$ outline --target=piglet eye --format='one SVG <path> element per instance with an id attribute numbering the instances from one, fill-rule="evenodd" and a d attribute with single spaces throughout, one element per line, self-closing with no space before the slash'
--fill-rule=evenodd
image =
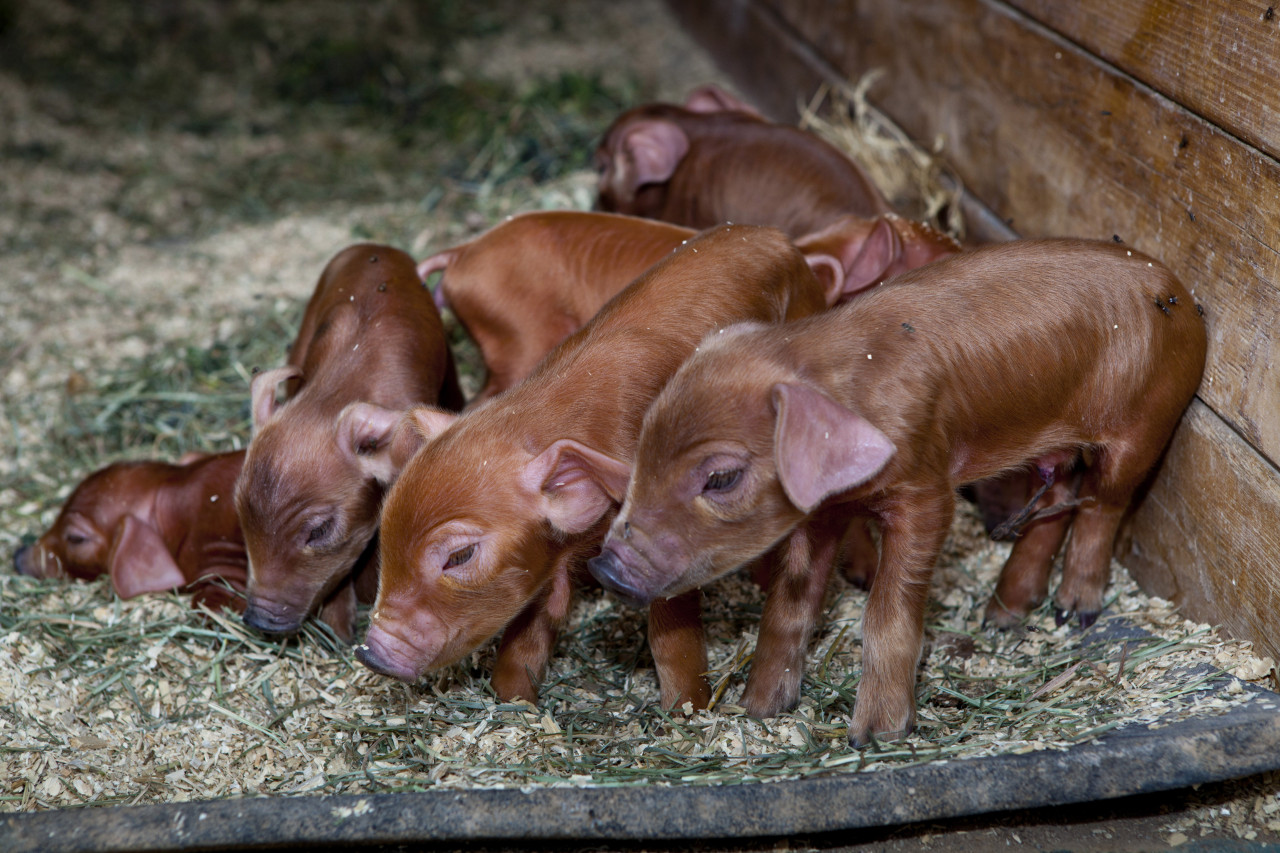
<path id="1" fill-rule="evenodd" d="M 64 537 L 66 543 L 73 546 L 82 544 L 86 541 L 86 537 L 73 531 L 69 531 L 64 534 Z"/>
<path id="2" fill-rule="evenodd" d="M 703 492 L 718 491 L 726 491 L 737 485 L 743 473 L 742 468 L 714 471 L 709 474 Z"/>
<path id="3" fill-rule="evenodd" d="M 476 550 L 476 546 L 474 543 L 450 553 L 444 567 L 446 569 L 453 568 L 465 564 L 471 560 Z"/>
<path id="4" fill-rule="evenodd" d="M 328 537 L 333 527 L 333 519 L 329 518 L 312 527 L 307 536 L 307 544 L 311 545 L 321 541 Z"/>

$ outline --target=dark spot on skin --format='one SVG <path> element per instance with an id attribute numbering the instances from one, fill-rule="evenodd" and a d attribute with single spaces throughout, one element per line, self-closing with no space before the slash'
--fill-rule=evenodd
<path id="1" fill-rule="evenodd" d="M 1123 241 L 1118 234 L 1113 234 L 1112 238 L 1113 242 L 1118 243 L 1123 243 Z"/>
<path id="2" fill-rule="evenodd" d="M 1189 208 L 1187 212 L 1190 219 L 1190 221 L 1194 223 L 1196 219 L 1195 215 Z"/>
<path id="3" fill-rule="evenodd" d="M 903 322 L 901 325 L 906 332 L 911 333 L 915 331 L 914 327 L 908 322 Z"/>
<path id="4" fill-rule="evenodd" d="M 378 261 L 378 256 L 373 254 L 370 258 L 369 262 L 372 263 L 377 263 Z"/>
<path id="5" fill-rule="evenodd" d="M 381 292 L 385 292 L 389 283 L 385 282 L 378 285 L 377 291 Z"/>
<path id="6" fill-rule="evenodd" d="M 1170 312 L 1162 300 L 1158 297 L 1156 297 L 1153 304 L 1167 316 L 1171 316 Z"/>
<path id="7" fill-rule="evenodd" d="M 1189 140 L 1187 136 L 1183 134 L 1180 139 L 1178 146 L 1179 149 L 1183 149 L 1187 148 L 1189 144 Z"/>
<path id="8" fill-rule="evenodd" d="M 1196 303 L 1195 305 L 1198 315 L 1202 317 L 1205 315 L 1205 310 L 1202 304 Z"/>
<path id="9" fill-rule="evenodd" d="M 1275 15 L 1274 7 L 1269 6 L 1266 10 L 1263 17 L 1267 21 L 1271 21 L 1274 19 Z"/>
<path id="10" fill-rule="evenodd" d="M 1175 295 L 1170 295 L 1167 300 L 1168 304 L 1173 305 L 1178 305 L 1178 297 Z"/>
<path id="11" fill-rule="evenodd" d="M 1109 116 L 1112 114 L 1111 111 L 1107 110 L 1101 110 L 1101 115 L 1105 116 Z"/>

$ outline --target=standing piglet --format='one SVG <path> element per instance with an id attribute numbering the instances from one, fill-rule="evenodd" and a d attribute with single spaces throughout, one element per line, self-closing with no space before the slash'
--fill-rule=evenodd
<path id="1" fill-rule="evenodd" d="M 738 102 L 715 98 L 704 88 L 695 92 L 685 106 L 663 103 L 645 104 L 625 112 L 608 128 L 594 156 L 599 177 L 597 208 L 656 219 L 700 229 L 728 221 L 776 226 L 794 238 L 820 230 L 845 213 L 869 218 L 890 211 L 889 205 L 862 169 L 838 150 L 811 133 L 792 127 L 771 123 Z"/>
<path id="2" fill-rule="evenodd" d="M 1200 380 L 1206 352 L 1205 328 L 1187 291 L 1163 265 L 1117 245 L 1059 239 L 992 245 L 921 268 L 826 314 L 779 327 L 740 326 L 708 339 L 665 388 L 646 415 L 626 499 L 591 570 L 606 587 L 640 603 L 697 588 L 780 543 L 785 548 L 767 595 L 755 658 L 742 703 L 755 715 L 772 716 L 798 700 L 804 650 L 819 610 L 835 545 L 851 512 L 868 512 L 882 530 L 882 556 L 864 614 L 863 674 L 849 733 L 855 743 L 906 733 L 913 726 L 915 677 L 931 573 L 952 519 L 957 486 L 1030 465 L 1046 483 L 1032 507 L 1049 511 L 1015 545 L 997 588 L 1004 608 L 1026 614 L 1046 592 L 1050 565 L 1075 514 L 1056 606 L 1088 626 L 1101 609 L 1116 530 L 1136 490 L 1149 475 Z M 1067 469 L 1085 463 L 1075 496 Z"/>
<path id="3" fill-rule="evenodd" d="M 489 375 L 473 403 L 484 400 L 522 381 L 554 346 L 581 327 L 629 282 L 691 238 L 694 230 L 638 217 L 571 211 L 530 212 L 510 218 L 469 243 L 437 253 L 419 264 L 418 271 L 423 280 L 438 270 L 443 273 L 437 289 L 437 304 L 450 307 L 481 350 Z M 795 241 L 824 287 L 828 303 L 846 299 L 896 273 L 958 252 L 956 242 L 926 225 L 888 214 L 871 219 L 845 215 L 821 231 Z"/>
<path id="4" fill-rule="evenodd" d="M 92 474 L 77 486 L 63 506 L 53 525 L 31 546 L 18 550 L 13 557 L 17 573 L 36 577 L 90 580 L 107 573 L 118 596 L 128 599 L 143 593 L 181 589 L 195 593 L 192 601 L 214 608 L 226 604 L 241 610 L 244 602 L 234 593 L 244 589 L 247 571 L 245 550 L 231 495 L 245 456 L 243 450 L 218 454 L 193 454 L 178 464 L 149 461 L 115 463 Z"/>
<path id="5" fill-rule="evenodd" d="M 408 681 L 458 659 L 504 630 L 491 683 L 500 699 L 535 699 L 554 641 L 570 605 L 573 573 L 596 550 L 624 489 L 643 411 L 707 331 L 740 321 L 774 322 L 806 316 L 825 307 L 823 293 L 802 256 L 779 230 L 729 225 L 699 235 L 645 273 L 609 303 L 587 325 L 553 350 L 526 381 L 459 417 L 423 408 L 410 414 L 423 443 L 391 489 L 382 512 L 381 542 L 382 576 L 371 626 L 358 656 L 369 668 Z M 709 696 L 698 590 L 653 601 L 649 611 L 649 636 L 665 706 L 705 705 Z"/>
<path id="6" fill-rule="evenodd" d="M 352 574 L 377 557 L 371 553 L 383 494 L 396 473 L 390 450 L 392 432 L 402 413 L 417 404 L 437 402 L 456 409 L 462 401 L 440 316 L 409 255 L 386 245 L 358 244 L 343 250 L 327 264 L 306 310 L 286 366 L 258 374 L 250 384 L 254 431 L 234 495 L 251 564 L 245 622 L 267 633 L 295 632 L 305 617 L 315 611 L 346 641 L 353 636 L 357 593 Z M 377 569 L 361 572 L 361 591 L 370 599 Z M 287 403 L 276 403 L 276 386 L 287 381 L 293 387 Z"/>

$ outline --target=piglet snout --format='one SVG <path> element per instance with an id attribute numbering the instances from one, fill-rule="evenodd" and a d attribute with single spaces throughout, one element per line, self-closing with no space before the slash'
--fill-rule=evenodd
<path id="1" fill-rule="evenodd" d="M 588 570 L 604 588 L 626 604 L 636 607 L 646 606 L 652 599 L 653 595 L 641 589 L 635 581 L 633 574 L 618 554 L 610 545 L 606 544 L 600 555 L 587 561 Z"/>
<path id="2" fill-rule="evenodd" d="M 297 632 L 301 625 L 301 617 L 285 612 L 277 612 L 268 604 L 251 596 L 243 615 L 243 621 L 251 627 L 265 634 L 292 634 Z"/>
<path id="3" fill-rule="evenodd" d="M 32 547 L 28 545 L 20 548 L 14 553 L 13 559 L 14 569 L 17 574 L 22 575 L 35 575 L 34 571 L 30 570 L 32 563 L 31 555 Z"/>
<path id="4" fill-rule="evenodd" d="M 360 662 L 373 671 L 403 681 L 412 683 L 418 679 L 419 673 L 410 656 L 405 654 L 405 650 L 398 648 L 401 644 L 392 636 L 375 625 L 370 627 L 364 643 L 355 647 L 355 655 Z"/>

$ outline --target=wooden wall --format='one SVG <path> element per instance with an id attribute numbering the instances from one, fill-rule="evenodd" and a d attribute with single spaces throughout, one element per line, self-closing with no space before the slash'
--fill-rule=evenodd
<path id="1" fill-rule="evenodd" d="M 742 93 L 780 120 L 795 120 L 797 104 L 825 80 L 855 80 L 874 67 L 887 71 L 870 98 L 918 140 L 944 139 L 944 155 L 974 197 L 966 204 L 979 236 L 996 237 L 1004 223 L 1023 236 L 1069 235 L 1122 241 L 1163 259 L 1189 286 L 1205 310 L 1211 343 L 1204 381 L 1174 440 L 1160 473 L 1122 535 L 1117 555 L 1148 591 L 1176 600 L 1191 617 L 1220 624 L 1280 660 L 1280 328 L 1280 6 L 1240 0 L 885 0 L 671 0 L 673 10 L 741 86 Z"/>

